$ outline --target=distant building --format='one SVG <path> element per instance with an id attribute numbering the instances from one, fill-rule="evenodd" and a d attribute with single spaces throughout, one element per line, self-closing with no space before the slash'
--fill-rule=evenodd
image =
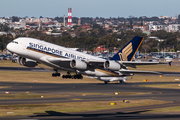
<path id="1" fill-rule="evenodd" d="M 25 19 L 20 19 L 19 21 L 20 27 L 25 28 L 26 24 L 26 23 Z"/>
<path id="2" fill-rule="evenodd" d="M 7 35 L 7 33 L 5 32 L 0 32 L 0 35 Z"/>
<path id="3" fill-rule="evenodd" d="M 78 22 L 78 26 L 81 26 L 81 18 L 79 18 Z"/>
<path id="4" fill-rule="evenodd" d="M 12 23 L 12 20 L 9 18 L 3 18 L 5 19 L 1 18 L 0 19 L 0 23 Z"/>
<path id="5" fill-rule="evenodd" d="M 87 24 L 83 24 L 82 28 L 88 29 L 86 28 L 91 28 L 91 26 Z"/>
<path id="6" fill-rule="evenodd" d="M 180 30 L 180 24 L 172 24 L 170 25 L 169 26 L 169 31 L 167 32 L 176 32 Z"/>

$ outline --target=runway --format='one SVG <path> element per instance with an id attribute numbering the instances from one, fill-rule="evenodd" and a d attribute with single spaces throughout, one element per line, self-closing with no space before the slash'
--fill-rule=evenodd
<path id="1" fill-rule="evenodd" d="M 36 83 L 28 83 L 6 82 L 0 82 L 0 86 L 11 86 L 10 88 L 6 88 L 0 89 L 0 95 L 4 95 L 3 94 L 8 91 L 12 94 L 29 92 L 30 93 L 37 94 L 42 95 L 40 94 L 63 95 L 69 95 L 63 97 L 45 98 L 23 99 L 0 99 L 0 105 L 6 105 L 29 104 L 52 103 L 77 102 L 98 101 L 113 101 L 132 100 L 136 100 L 151 99 L 155 100 L 172 101 L 169 103 L 158 105 L 149 105 L 138 107 L 119 108 L 108 110 L 104 110 L 83 112 L 63 113 L 51 110 L 52 111 L 46 111 L 45 110 L 46 114 L 40 114 L 34 113 L 33 115 L 23 116 L 4 117 L 0 117 L 0 120 L 57 120 L 61 119 L 72 120 L 88 120 L 93 119 L 93 120 L 116 119 L 123 119 L 128 120 L 135 119 L 139 120 L 140 119 L 154 119 L 152 120 L 161 119 L 166 119 L 179 120 L 180 114 L 176 113 L 170 114 L 172 113 L 159 114 L 145 113 L 146 111 L 150 111 L 156 108 L 162 108 L 176 106 L 180 106 L 180 94 L 179 96 L 180 90 L 178 89 L 171 89 L 155 88 L 139 87 L 139 85 L 158 84 L 176 84 L 180 82 L 157 82 L 133 83 L 121 84 L 111 83 L 107 84 L 101 83 L 84 83 L 70 84 Z M 0 67 L 0 70 L 15 71 L 19 71 L 42 72 L 49 72 L 53 70 L 42 68 L 37 68 L 15 67 Z M 118 92 L 122 93 L 129 92 L 140 92 L 147 93 L 149 94 L 129 95 L 121 95 L 115 96 L 113 92 Z M 163 74 L 163 76 L 180 76 L 180 72 L 165 72 L 157 71 Z M 109 94 L 107 95 L 89 95 L 83 96 L 77 93 L 94 93 Z M 73 98 L 78 98 L 78 100 L 74 100 Z"/>
<path id="2" fill-rule="evenodd" d="M 60 84 L 38 83 L 27 83 L 5 82 L 0 82 L 0 86 L 13 86 L 9 88 L 0 89 L 0 94 L 4 94 L 7 90 L 11 93 L 15 93 L 26 92 L 42 94 L 56 94 L 63 95 L 72 94 L 69 96 L 64 97 L 48 98 L 24 99 L 0 99 L 0 105 L 32 104 L 45 103 L 49 103 L 72 102 L 96 101 L 107 101 L 130 100 L 137 100 L 148 99 L 168 101 L 172 101 L 173 102 L 159 105 L 150 105 L 138 107 L 119 108 L 115 109 L 84 112 L 68 113 L 62 113 L 54 111 L 46 111 L 47 114 L 37 114 L 26 116 L 6 117 L 0 118 L 0 119 L 15 120 L 29 119 L 34 120 L 46 120 L 69 119 L 73 120 L 90 119 L 99 119 L 97 120 L 104 119 L 174 119 L 178 119 L 180 116 L 179 114 L 151 114 L 143 113 L 155 108 L 161 108 L 173 106 L 180 106 L 180 100 L 179 102 L 180 96 L 179 97 L 180 89 L 170 89 L 150 88 L 140 87 L 137 85 L 156 84 L 175 84 L 179 83 L 179 82 L 151 83 L 137 83 L 117 84 L 113 83 L 107 84 L 100 83 L 80 84 L 82 83 L 76 84 Z M 150 93 L 152 94 L 129 95 L 125 95 L 117 96 L 113 95 L 114 92 L 139 92 Z M 82 94 L 76 94 L 79 93 L 107 93 L 110 95 L 92 95 L 82 96 Z M 79 98 L 79 100 L 74 100 L 71 98 Z"/>

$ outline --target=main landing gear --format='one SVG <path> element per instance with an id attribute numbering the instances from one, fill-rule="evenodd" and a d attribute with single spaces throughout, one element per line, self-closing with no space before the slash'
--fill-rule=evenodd
<path id="1" fill-rule="evenodd" d="M 107 84 L 109 82 L 105 81 L 104 83 Z"/>
<path id="2" fill-rule="evenodd" d="M 63 79 L 65 78 L 68 79 L 66 78 L 73 79 L 83 79 L 83 76 L 80 74 L 72 75 L 68 72 L 67 71 L 67 75 L 63 75 L 62 77 Z"/>
<path id="3" fill-rule="evenodd" d="M 55 73 L 52 73 L 52 77 L 55 77 L 60 76 L 60 72 L 59 74 L 57 69 L 54 69 Z"/>

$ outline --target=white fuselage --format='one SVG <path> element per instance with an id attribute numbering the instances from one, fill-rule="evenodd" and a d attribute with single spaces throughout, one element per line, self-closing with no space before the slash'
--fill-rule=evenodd
<path id="1" fill-rule="evenodd" d="M 67 64 L 62 65 L 60 62 L 56 64 L 53 63 L 48 60 L 50 58 L 62 58 L 80 60 L 89 61 L 87 60 L 105 61 L 104 59 L 100 58 L 90 55 L 86 54 L 76 51 L 60 46 L 54 44 L 39 40 L 31 38 L 21 37 L 23 38 L 18 38 L 16 39 L 12 42 L 7 45 L 7 48 L 10 52 L 15 53 L 19 56 L 26 58 L 28 58 L 36 61 L 47 65 L 55 69 L 65 70 L 68 71 L 72 71 L 76 72 L 76 70 L 71 68 L 71 67 L 69 64 L 65 65 Z M 119 73 L 119 72 L 110 71 L 101 69 L 95 69 L 91 70 L 79 71 L 81 74 L 85 74 L 90 76 L 103 77 L 122 77 Z"/>

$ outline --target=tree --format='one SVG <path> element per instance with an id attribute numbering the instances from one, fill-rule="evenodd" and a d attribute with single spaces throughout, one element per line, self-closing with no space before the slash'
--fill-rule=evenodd
<path id="1" fill-rule="evenodd" d="M 82 37 L 88 36 L 87 35 L 87 33 L 85 32 L 80 32 L 79 36 Z"/>
<path id="2" fill-rule="evenodd" d="M 142 49 L 146 52 L 145 53 L 149 52 L 150 48 L 148 45 L 142 45 Z"/>
<path id="3" fill-rule="evenodd" d="M 178 51 L 180 51 L 180 44 L 177 46 L 176 46 L 175 50 Z"/>
<path id="4" fill-rule="evenodd" d="M 0 37 L 0 50 L 3 51 L 6 47 L 8 43 L 12 41 L 13 38 L 9 36 L 3 35 L 1 36 Z"/>
<path id="5" fill-rule="evenodd" d="M 0 31 L 7 32 L 11 29 L 10 28 L 9 29 L 8 24 L 1 24 L 0 27 Z"/>
<path id="6" fill-rule="evenodd" d="M 113 36 L 109 35 L 106 35 L 101 38 L 99 40 L 97 44 L 97 46 L 100 45 L 104 45 L 111 51 L 113 51 L 114 46 L 115 47 L 119 47 L 120 46 L 119 43 Z"/>
<path id="7" fill-rule="evenodd" d="M 13 16 L 12 18 L 12 22 L 18 22 L 19 20 L 20 19 L 16 16 Z"/>

